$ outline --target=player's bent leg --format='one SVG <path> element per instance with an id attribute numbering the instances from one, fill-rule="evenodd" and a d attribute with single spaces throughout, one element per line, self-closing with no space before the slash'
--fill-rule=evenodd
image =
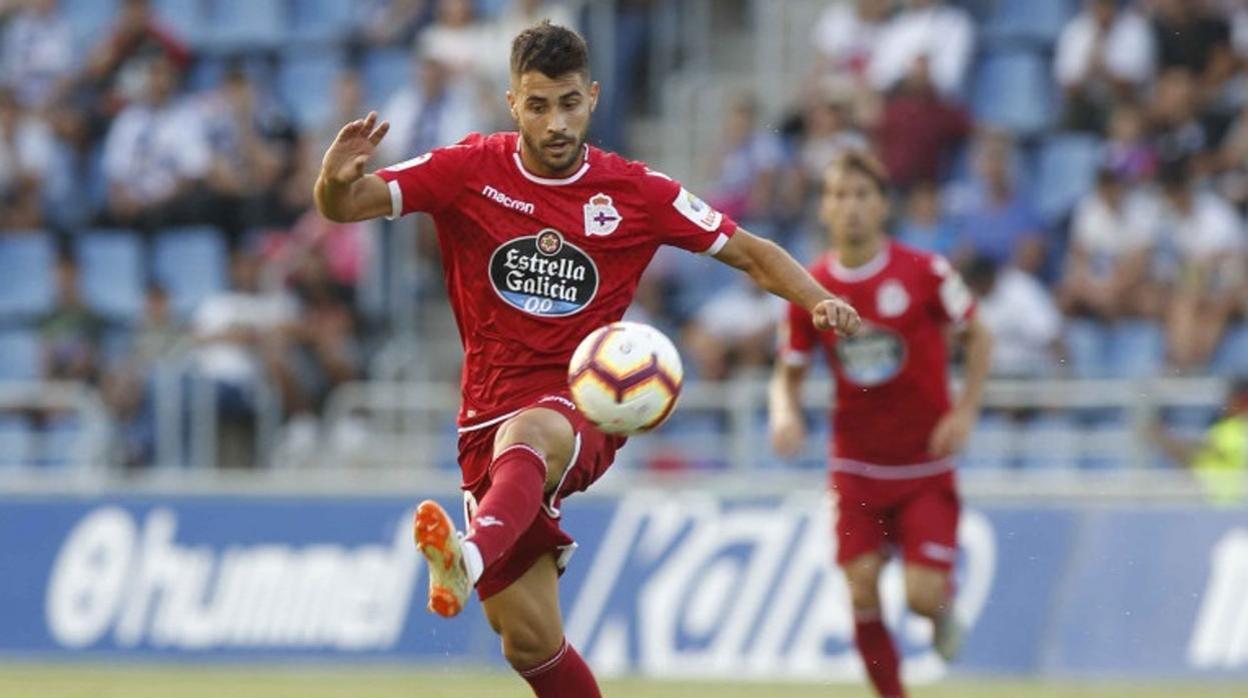
<path id="1" fill-rule="evenodd" d="M 530 685 L 538 698 L 595 698 L 601 695 L 590 670 L 575 649 L 568 645 L 564 637 L 558 598 L 558 571 L 554 557 L 548 555 L 540 557 L 527 572 L 505 589 L 484 600 L 483 605 L 489 625 L 501 636 L 503 653 L 508 662 Z"/>
<path id="2" fill-rule="evenodd" d="M 946 661 L 952 661 L 960 652 L 966 632 L 952 609 L 953 596 L 949 571 L 943 568 L 909 562 L 904 569 L 908 607 L 915 613 L 931 619 L 933 623 L 933 648 Z"/>
<path id="3" fill-rule="evenodd" d="M 575 434 L 566 417 L 552 409 L 532 408 L 522 412 L 503 423 L 495 434 L 493 458 L 488 470 L 489 489 L 480 500 L 464 540 L 465 556 L 474 583 L 487 568 L 504 557 L 538 516 L 543 496 L 552 480 L 557 484 L 574 450 Z"/>
<path id="4" fill-rule="evenodd" d="M 859 556 L 843 564 L 842 568 L 849 588 L 855 623 L 855 642 L 869 679 L 881 698 L 904 698 L 905 694 L 900 679 L 900 659 L 892 639 L 883 621 L 879 593 L 879 579 L 886 560 L 880 552 L 871 552 Z"/>

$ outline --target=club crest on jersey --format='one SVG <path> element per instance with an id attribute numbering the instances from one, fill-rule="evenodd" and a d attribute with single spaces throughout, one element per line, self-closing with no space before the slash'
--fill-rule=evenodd
<path id="1" fill-rule="evenodd" d="M 541 317 L 562 317 L 576 314 L 589 305 L 598 291 L 599 277 L 596 264 L 583 250 L 567 242 L 557 230 L 546 228 L 533 235 L 513 239 L 499 246 L 491 255 L 488 271 L 492 285 L 500 298 L 510 305 L 526 313 Z"/>
<path id="2" fill-rule="evenodd" d="M 722 221 L 722 214 L 707 204 L 697 196 L 682 187 L 672 205 L 680 214 L 699 227 L 709 232 L 716 232 Z"/>
<path id="3" fill-rule="evenodd" d="M 904 341 L 900 336 L 885 328 L 865 323 L 859 332 L 851 337 L 838 338 L 835 344 L 836 359 L 846 380 L 859 386 L 872 387 L 887 383 L 899 374 L 906 361 L 906 349 Z"/>
<path id="4" fill-rule="evenodd" d="M 887 280 L 877 289 L 876 302 L 877 310 L 882 317 L 899 317 L 906 312 L 910 303 L 910 298 L 904 286 L 895 280 Z"/>
<path id="5" fill-rule="evenodd" d="M 584 216 L 584 228 L 586 236 L 606 236 L 612 234 L 618 227 L 622 221 L 622 217 L 614 206 L 612 198 L 606 194 L 597 193 L 583 206 Z"/>

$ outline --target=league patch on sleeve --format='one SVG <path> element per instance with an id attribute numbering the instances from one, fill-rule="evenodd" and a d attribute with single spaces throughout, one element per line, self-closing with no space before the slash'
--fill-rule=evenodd
<path id="1" fill-rule="evenodd" d="M 692 193 L 682 187 L 673 203 L 674 208 L 683 216 L 699 227 L 709 232 L 715 232 L 719 227 L 723 218 L 722 214 L 711 207 Z"/>

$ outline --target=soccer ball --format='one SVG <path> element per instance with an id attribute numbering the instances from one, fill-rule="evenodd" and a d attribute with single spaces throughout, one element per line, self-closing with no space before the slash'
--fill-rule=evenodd
<path id="1" fill-rule="evenodd" d="M 674 408 L 682 385 L 683 369 L 676 347 L 663 333 L 645 324 L 621 321 L 604 326 L 586 336 L 573 354 L 568 373 L 571 397 L 582 414 L 605 432 L 616 434 L 632 434 L 650 430 L 661 424 Z"/>

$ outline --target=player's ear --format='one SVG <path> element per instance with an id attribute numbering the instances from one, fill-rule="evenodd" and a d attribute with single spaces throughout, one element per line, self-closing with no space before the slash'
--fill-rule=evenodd
<path id="1" fill-rule="evenodd" d="M 513 91 L 509 89 L 506 92 L 506 98 L 509 111 L 513 119 L 514 120 L 518 121 L 518 113 L 516 103 L 516 97 Z"/>
<path id="2" fill-rule="evenodd" d="M 600 84 L 596 81 L 592 81 L 589 87 L 590 112 L 593 112 L 596 108 L 598 101 L 600 90 Z"/>

